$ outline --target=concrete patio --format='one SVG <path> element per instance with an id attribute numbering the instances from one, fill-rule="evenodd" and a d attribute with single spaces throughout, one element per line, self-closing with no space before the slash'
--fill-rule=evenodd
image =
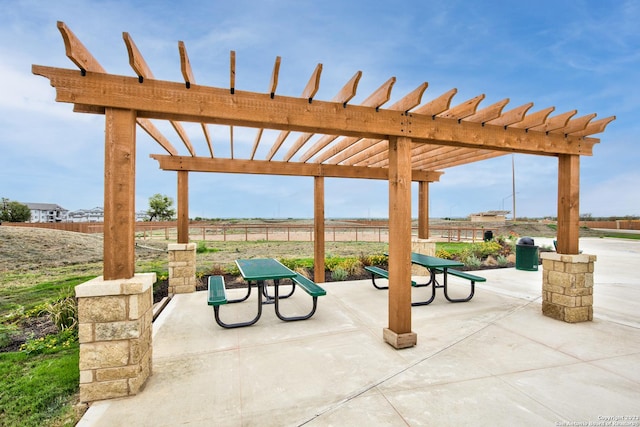
<path id="1" fill-rule="evenodd" d="M 440 289 L 432 305 L 412 308 L 413 330 L 418 336 L 417 346 L 397 351 L 382 340 L 382 329 L 387 326 L 387 292 L 375 290 L 369 281 L 323 283 L 328 295 L 320 298 L 318 312 L 308 321 L 285 323 L 277 319 L 271 306 L 265 306 L 260 321 L 251 327 L 225 331 L 216 324 L 204 292 L 176 295 L 153 325 L 153 373 L 142 392 L 134 397 L 93 403 L 78 426 L 213 426 L 346 426 L 499 425 L 554 426 L 567 422 L 597 425 L 640 425 L 640 285 L 637 277 L 640 270 L 640 242 L 617 239 L 582 238 L 579 246 L 585 253 L 598 255 L 594 277 L 594 322 L 570 324 L 544 317 L 541 312 L 542 269 L 536 272 L 507 269 L 486 270 L 479 273 L 488 280 L 476 287 L 476 296 L 468 303 L 453 304 L 446 301 Z M 255 294 L 250 302 L 222 307 L 221 314 L 228 322 L 250 317 L 255 308 Z M 309 296 L 299 291 L 282 308 L 305 310 L 310 306 Z M 468 292 L 468 283 L 452 277 L 452 292 Z M 551 239 L 536 239 L 536 245 L 551 244 Z M 414 294 L 430 289 L 413 289 Z"/>

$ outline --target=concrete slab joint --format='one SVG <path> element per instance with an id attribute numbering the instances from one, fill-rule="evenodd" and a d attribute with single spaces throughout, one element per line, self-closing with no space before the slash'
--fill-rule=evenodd
<path id="1" fill-rule="evenodd" d="M 169 261 L 168 265 L 169 271 L 169 284 L 168 293 L 171 295 L 181 293 L 188 293 L 195 292 L 196 288 L 196 243 L 190 243 L 180 244 L 168 244 Z"/>
<path id="2" fill-rule="evenodd" d="M 571 323 L 589 321 L 593 320 L 593 275 L 596 256 L 587 254 L 569 255 L 547 252 L 541 254 L 543 269 L 542 298 L 542 311 L 545 316 Z"/>
<path id="3" fill-rule="evenodd" d="M 133 395 L 138 393 L 152 373 L 152 328 L 153 284 L 156 280 L 155 273 L 137 274 L 131 279 L 104 280 L 101 276 L 77 286 L 75 290 L 78 303 L 79 339 L 80 345 L 80 401 L 84 403 Z"/>

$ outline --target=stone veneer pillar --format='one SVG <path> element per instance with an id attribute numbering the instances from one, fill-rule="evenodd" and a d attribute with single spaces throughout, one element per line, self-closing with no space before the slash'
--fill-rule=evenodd
<path id="1" fill-rule="evenodd" d="M 181 293 L 190 293 L 196 291 L 196 244 L 192 243 L 180 244 L 168 244 L 169 260 L 169 286 L 168 291 L 169 295 Z"/>
<path id="2" fill-rule="evenodd" d="M 435 256 L 436 250 L 436 242 L 431 239 L 423 239 L 412 235 L 412 241 L 411 248 L 412 252 L 430 256 Z M 412 265 L 412 275 L 423 275 L 428 274 L 424 268 L 420 266 L 416 265 Z"/>
<path id="3" fill-rule="evenodd" d="M 587 254 L 571 255 L 559 254 L 551 252 L 543 252 L 541 255 L 543 267 L 542 302 L 542 311 L 545 316 L 570 323 L 574 323 L 593 320 L 593 273 L 596 256 Z"/>
<path id="4" fill-rule="evenodd" d="M 128 396 L 137 394 L 152 373 L 152 350 L 153 284 L 156 280 L 156 273 L 137 274 L 131 279 L 103 280 L 102 276 L 76 286 L 75 291 L 78 302 L 78 310 L 80 353 L 79 363 L 80 373 L 80 401 L 85 403 L 101 400 Z"/>

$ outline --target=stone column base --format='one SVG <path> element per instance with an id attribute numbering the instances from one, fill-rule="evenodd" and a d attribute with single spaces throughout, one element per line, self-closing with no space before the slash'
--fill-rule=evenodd
<path id="1" fill-rule="evenodd" d="M 412 239 L 411 248 L 412 252 L 430 256 L 435 256 L 436 252 L 436 244 L 435 240 L 429 239 L 422 239 L 412 235 Z M 412 275 L 424 275 L 428 274 L 427 270 L 423 267 L 416 265 L 412 265 Z"/>
<path id="2" fill-rule="evenodd" d="M 85 403 L 94 401 L 136 395 L 152 372 L 152 350 L 153 284 L 156 280 L 155 272 L 145 274 L 137 274 L 131 279 L 103 280 L 102 276 L 76 286 L 75 291 L 78 302 L 78 311 L 80 354 L 79 362 L 80 376 L 80 401 Z"/>
<path id="3" fill-rule="evenodd" d="M 169 260 L 169 284 L 168 291 L 169 295 L 181 293 L 190 293 L 196 291 L 196 243 L 189 243 L 185 244 L 168 244 Z"/>
<path id="4" fill-rule="evenodd" d="M 399 334 L 393 331 L 388 328 L 383 328 L 383 340 L 392 346 L 397 349 L 408 348 L 417 345 L 417 334 L 413 332 Z"/>
<path id="5" fill-rule="evenodd" d="M 571 323 L 593 320 L 593 273 L 596 256 L 587 254 L 571 255 L 559 254 L 551 252 L 543 252 L 541 255 L 543 268 L 542 301 L 542 311 L 545 316 Z"/>

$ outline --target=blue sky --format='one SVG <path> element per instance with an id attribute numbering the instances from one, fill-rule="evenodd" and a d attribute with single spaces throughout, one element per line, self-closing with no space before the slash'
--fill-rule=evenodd
<path id="1" fill-rule="evenodd" d="M 65 22 L 109 73 L 133 76 L 121 33 L 129 32 L 158 80 L 182 81 L 177 42 L 185 41 L 197 84 L 227 88 L 229 84 L 229 51 L 237 51 L 236 89 L 266 92 L 276 55 L 282 57 L 277 94 L 299 96 L 318 62 L 324 66 L 317 99 L 330 100 L 358 69 L 363 72 L 356 97 L 351 102 L 357 105 L 391 76 L 397 77 L 389 106 L 425 81 L 429 83 L 422 102 L 428 101 L 455 87 L 458 91 L 451 106 L 485 93 L 481 108 L 510 97 L 505 111 L 533 101 L 532 112 L 555 105 L 554 115 L 576 109 L 579 116 L 597 112 L 597 119 L 618 116 L 599 137 L 593 157 L 581 157 L 581 213 L 595 216 L 640 215 L 640 143 L 640 1 L 539 1 L 535 2 L 421 1 L 334 0 L 234 1 L 0 1 L 0 196 L 23 202 L 57 203 L 70 210 L 103 206 L 104 117 L 74 113 L 70 104 L 55 103 L 55 93 L 47 79 L 31 74 L 31 64 L 76 68 L 66 57 L 56 20 Z M 192 173 L 190 177 L 190 217 L 313 217 L 313 178 Z M 430 185 L 430 213 L 432 217 L 462 216 L 481 211 L 512 208 L 512 155 L 445 170 L 440 182 Z M 557 215 L 557 158 L 515 154 L 516 212 L 519 218 Z M 387 217 L 388 184 L 382 181 L 325 179 L 326 217 Z M 136 209 L 146 210 L 149 197 L 158 192 L 176 198 L 176 173 L 160 171 L 149 155 L 163 150 L 139 128 L 137 136 Z M 257 130 L 234 128 L 235 157 L 246 158 L 250 153 Z M 210 127 L 216 156 L 229 156 L 229 128 Z M 184 124 L 198 154 L 207 155 L 205 139 L 198 125 Z M 168 123 L 155 123 L 183 155 L 187 152 Z M 265 157 L 275 133 L 265 132 L 257 155 Z M 296 139 L 288 137 L 285 147 Z"/>

